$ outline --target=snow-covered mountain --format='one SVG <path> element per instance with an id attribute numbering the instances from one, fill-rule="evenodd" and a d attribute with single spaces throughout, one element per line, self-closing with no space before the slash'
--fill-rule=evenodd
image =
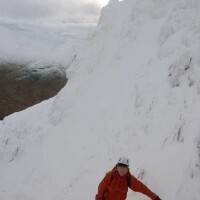
<path id="1" fill-rule="evenodd" d="M 198 200 L 200 195 L 200 125 L 199 121 L 200 107 L 200 20 L 200 0 L 171 0 L 167 1 L 153 0 L 129 0 L 119 1 L 112 1 L 103 9 L 96 29 L 92 32 L 67 70 L 68 82 L 64 89 L 55 97 L 36 106 L 10 116 L 0 123 L 0 196 L 2 200 L 64 200 L 93 199 L 97 191 L 97 186 L 107 171 L 115 165 L 119 156 L 123 155 L 129 157 L 131 162 L 130 170 L 136 176 L 141 177 L 143 182 L 163 199 L 180 200 Z M 144 200 L 149 198 L 130 191 L 127 199 Z"/>
<path id="2" fill-rule="evenodd" d="M 94 26 L 94 23 L 82 23 L 60 22 L 60 21 L 52 23 L 46 22 L 32 22 L 9 19 L 0 19 L 0 40 L 1 44 L 0 49 L 0 62 L 25 64 L 33 67 L 39 65 L 47 65 L 49 64 L 57 66 L 65 67 L 69 65 L 74 56 L 75 52 L 74 52 L 83 42 L 87 36 L 88 32 L 92 30 Z"/>

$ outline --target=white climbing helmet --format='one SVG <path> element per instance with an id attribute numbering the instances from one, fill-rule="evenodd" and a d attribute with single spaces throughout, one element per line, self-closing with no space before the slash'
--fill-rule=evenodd
<path id="1" fill-rule="evenodd" d="M 129 159 L 125 157 L 120 157 L 117 164 L 121 164 L 129 166 Z"/>

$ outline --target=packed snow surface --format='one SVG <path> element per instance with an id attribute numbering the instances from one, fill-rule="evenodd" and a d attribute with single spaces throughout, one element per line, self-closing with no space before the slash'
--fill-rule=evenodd
<path id="1" fill-rule="evenodd" d="M 107 171 L 111 170 L 120 156 L 127 156 L 130 160 L 130 170 L 136 177 L 140 177 L 145 184 L 162 199 L 179 200 L 199 200 L 200 192 L 200 125 L 199 121 L 200 107 L 200 0 L 171 0 L 167 1 L 153 0 L 131 0 L 117 1 L 113 0 L 102 10 L 98 25 L 89 35 L 86 41 L 82 43 L 80 48 L 67 70 L 68 83 L 56 97 L 21 112 L 13 114 L 0 123 L 0 200 L 83 200 L 94 199 L 99 183 Z M 146 196 L 129 191 L 127 200 L 143 200 L 148 199 Z"/>

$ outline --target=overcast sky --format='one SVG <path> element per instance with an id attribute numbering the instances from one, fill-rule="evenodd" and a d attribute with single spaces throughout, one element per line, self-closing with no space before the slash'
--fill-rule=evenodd
<path id="1" fill-rule="evenodd" d="M 106 2 L 106 0 L 0 0 L 0 18 L 3 19 L 7 18 L 16 19 L 38 20 L 39 19 L 51 17 L 64 17 L 62 16 L 73 18 L 75 15 L 75 17 L 79 16 L 79 18 L 81 18 L 80 16 L 94 17 L 99 15 L 101 7 L 102 6 L 100 2 Z"/>

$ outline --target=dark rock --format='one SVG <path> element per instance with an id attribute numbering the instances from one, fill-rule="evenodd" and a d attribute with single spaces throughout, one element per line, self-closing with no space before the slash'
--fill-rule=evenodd
<path id="1" fill-rule="evenodd" d="M 41 102 L 41 101 L 46 100 L 54 96 L 64 87 L 67 82 L 65 71 L 52 66 L 46 66 L 42 67 L 34 68 L 27 67 L 23 65 L 11 64 L 0 64 L 0 120 L 2 120 L 7 116 L 15 112 L 23 110 L 29 107 Z"/>

